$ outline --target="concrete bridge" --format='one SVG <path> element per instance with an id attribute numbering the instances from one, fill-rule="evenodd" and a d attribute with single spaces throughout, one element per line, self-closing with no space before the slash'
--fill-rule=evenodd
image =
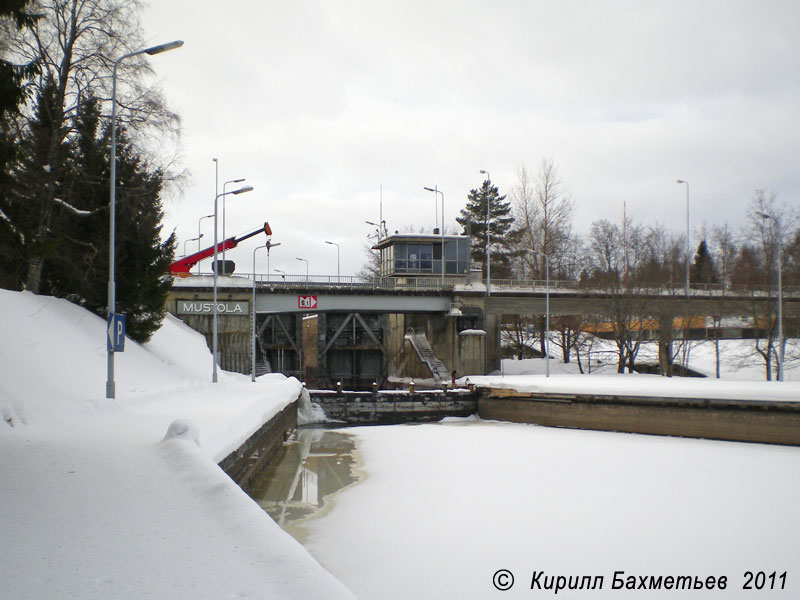
<path id="1" fill-rule="evenodd" d="M 364 280 L 348 277 L 256 276 L 255 280 L 244 276 L 218 277 L 218 325 L 220 363 L 224 369 L 250 373 L 253 318 L 255 314 L 257 372 L 278 371 L 298 377 L 317 387 L 333 387 L 340 381 L 349 389 L 369 389 L 375 381 L 384 386 L 388 377 L 445 380 L 450 373 L 486 373 L 500 366 L 500 325 L 505 315 L 544 315 L 549 297 L 549 315 L 596 315 L 609 321 L 624 310 L 634 319 L 656 319 L 670 333 L 674 317 L 708 317 L 770 315 L 777 298 L 766 289 L 724 290 L 718 287 L 694 287 L 687 298 L 683 286 L 638 289 L 636 293 L 623 297 L 604 290 L 580 288 L 575 282 L 502 280 L 493 282 L 489 294 L 484 284 L 459 278 L 392 277 Z M 175 280 L 167 309 L 210 339 L 213 310 L 213 277 L 196 276 Z M 787 289 L 783 299 L 785 320 L 796 322 L 800 316 L 800 289 Z"/>

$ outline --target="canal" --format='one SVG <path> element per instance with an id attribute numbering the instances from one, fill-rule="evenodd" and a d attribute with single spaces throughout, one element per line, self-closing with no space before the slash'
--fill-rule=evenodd
<path id="1" fill-rule="evenodd" d="M 799 559 L 796 541 L 800 535 L 800 521 L 794 517 L 800 490 L 800 448 L 792 447 L 554 428 L 479 420 L 472 417 L 429 424 L 355 428 L 350 430 L 300 429 L 252 492 L 258 503 L 361 600 L 527 598 L 552 594 L 552 590 L 531 590 L 531 582 L 558 576 L 590 577 L 599 587 L 574 592 L 562 590 L 564 597 L 618 599 L 626 590 L 613 589 L 613 575 L 668 577 L 726 578 L 727 590 L 698 590 L 696 597 L 754 598 L 744 587 L 747 572 L 788 573 L 780 588 L 770 589 L 769 598 L 798 598 L 800 582 L 793 570 Z M 497 572 L 513 573 L 517 583 L 508 591 L 499 592 L 492 582 Z M 647 597 L 675 597 L 674 590 L 651 590 Z"/>
<path id="2" fill-rule="evenodd" d="M 360 462 L 354 435 L 315 426 L 298 428 L 278 452 L 269 466 L 254 484 L 250 492 L 251 497 L 284 529 L 302 542 L 302 531 L 295 525 L 303 519 L 321 514 L 328 507 L 330 495 L 360 480 Z"/>

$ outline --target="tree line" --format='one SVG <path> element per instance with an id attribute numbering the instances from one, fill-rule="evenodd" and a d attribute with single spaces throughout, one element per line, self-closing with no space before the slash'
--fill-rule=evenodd
<path id="1" fill-rule="evenodd" d="M 109 223 L 111 77 L 114 59 L 144 47 L 138 16 L 143 5 L 137 0 L 0 0 L 0 233 L 0 287 L 67 298 L 102 316 L 107 314 Z M 116 268 L 116 311 L 126 314 L 128 335 L 141 342 L 149 339 L 165 315 L 165 300 L 172 284 L 166 273 L 177 244 L 173 233 L 162 240 L 163 189 L 180 176 L 170 172 L 164 160 L 149 151 L 153 137 L 178 133 L 178 117 L 169 111 L 157 88 L 148 84 L 149 68 L 141 55 L 120 63 L 117 81 Z"/>
<path id="2" fill-rule="evenodd" d="M 485 278 L 489 254 L 491 279 L 561 280 L 589 288 L 605 290 L 613 300 L 613 314 L 551 318 L 551 340 L 560 347 L 565 363 L 574 357 L 581 363 L 581 350 L 594 338 L 586 333 L 603 329 L 617 343 L 617 371 L 633 370 L 640 347 L 650 331 L 657 330 L 660 347 L 659 371 L 668 375 L 676 371 L 675 356 L 688 351 L 688 335 L 682 335 L 678 345 L 673 343 L 675 323 L 686 330 L 697 326 L 697 316 L 675 313 L 668 300 L 671 295 L 683 295 L 687 274 L 686 234 L 673 232 L 660 225 L 643 225 L 624 216 L 621 223 L 603 219 L 591 223 L 588 235 L 580 236 L 573 229 L 575 204 L 559 176 L 558 167 L 552 159 L 543 159 L 535 174 L 522 165 L 507 198 L 488 178 L 468 195 L 467 203 L 457 220 L 464 235 L 471 236 L 473 264 L 479 264 Z M 724 223 L 702 228 L 701 240 L 690 256 L 688 279 L 691 290 L 704 289 L 721 293 L 734 290 L 758 291 L 775 297 L 779 241 L 782 279 L 785 288 L 800 286 L 800 234 L 796 213 L 779 203 L 775 193 L 760 189 L 754 191 L 742 226 L 737 230 Z M 504 339 L 520 358 L 531 352 L 531 330 L 539 337 L 539 355 L 544 354 L 544 316 L 509 315 L 504 324 Z M 775 344 L 776 316 L 772 307 L 767 313 L 755 302 L 750 314 L 755 332 L 755 350 L 764 360 L 767 379 L 771 377 L 778 351 Z M 664 310 L 649 315 L 640 299 L 641 290 L 665 294 Z M 787 333 L 797 338 L 797 322 L 786 320 Z"/>

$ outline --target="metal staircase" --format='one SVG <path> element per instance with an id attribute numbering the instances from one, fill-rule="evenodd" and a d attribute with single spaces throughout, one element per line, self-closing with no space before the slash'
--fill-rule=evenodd
<path id="1" fill-rule="evenodd" d="M 427 338 L 425 333 L 417 333 L 410 329 L 405 335 L 405 339 L 409 341 L 420 359 L 430 370 L 433 376 L 436 381 L 448 381 L 450 374 L 446 366 L 435 354 Z"/>

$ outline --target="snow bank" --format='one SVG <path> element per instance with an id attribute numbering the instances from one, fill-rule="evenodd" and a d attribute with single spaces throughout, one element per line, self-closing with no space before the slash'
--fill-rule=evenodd
<path id="1" fill-rule="evenodd" d="M 0 568 L 5 598 L 168 598 L 215 599 L 233 597 L 298 598 L 352 598 L 351 594 L 264 513 L 216 464 L 300 394 L 300 382 L 277 374 L 261 377 L 254 383 L 246 376 L 221 372 L 218 384 L 211 384 L 211 357 L 203 337 L 169 316 L 150 342 L 143 346 L 127 340 L 124 353 L 116 354 L 116 400 L 105 399 L 106 357 L 105 321 L 64 300 L 0 290 L 0 415 L 0 503 L 4 508 L 4 524 L 0 537 L 5 552 Z"/>
<path id="2" fill-rule="evenodd" d="M 549 378 L 541 375 L 477 376 L 466 377 L 459 380 L 460 385 L 472 384 L 481 387 L 512 389 L 525 393 L 593 394 L 647 397 L 690 398 L 729 400 L 776 401 L 800 402 L 800 382 L 751 382 L 718 380 L 697 378 L 669 378 L 653 375 L 624 374 L 620 375 L 553 375 Z"/>

